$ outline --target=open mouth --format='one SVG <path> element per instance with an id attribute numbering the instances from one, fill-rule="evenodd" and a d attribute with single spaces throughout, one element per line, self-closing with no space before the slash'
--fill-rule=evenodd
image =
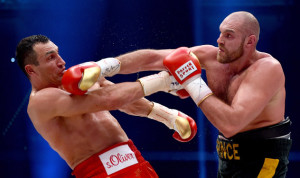
<path id="1" fill-rule="evenodd" d="M 66 71 L 64 67 L 59 73 L 59 74 L 63 75 L 65 72 Z"/>
<path id="2" fill-rule="evenodd" d="M 219 47 L 219 52 L 224 52 L 225 50 Z"/>

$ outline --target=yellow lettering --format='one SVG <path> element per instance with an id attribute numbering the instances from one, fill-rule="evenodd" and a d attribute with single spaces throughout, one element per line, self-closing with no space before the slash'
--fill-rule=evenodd
<path id="1" fill-rule="evenodd" d="M 220 144 L 218 139 L 217 141 L 216 147 L 218 154 L 219 152 L 219 144 Z"/>
<path id="2" fill-rule="evenodd" d="M 239 144 L 235 143 L 228 143 L 223 141 L 217 140 L 217 144 L 216 146 L 217 152 L 220 158 L 228 159 L 229 160 L 240 160 L 239 149 Z"/>
<path id="3" fill-rule="evenodd" d="M 227 151 L 228 159 L 231 160 L 232 160 L 233 156 L 233 153 L 231 156 L 230 153 L 231 150 L 232 152 L 232 147 L 230 143 L 228 143 L 227 146 Z M 229 149 L 230 146 L 230 150 Z"/>
<path id="4" fill-rule="evenodd" d="M 222 153 L 222 158 L 225 158 L 226 160 L 226 149 L 225 145 L 226 143 L 225 142 L 221 142 L 221 151 L 223 154 Z"/>
<path id="5" fill-rule="evenodd" d="M 238 150 L 239 144 L 233 144 L 233 151 L 234 159 L 236 160 L 240 160 L 240 156 L 237 154 L 239 154 L 237 148 Z"/>
<path id="6" fill-rule="evenodd" d="M 223 151 L 221 147 L 222 147 L 222 141 L 217 141 L 217 151 L 220 158 L 223 158 Z"/>

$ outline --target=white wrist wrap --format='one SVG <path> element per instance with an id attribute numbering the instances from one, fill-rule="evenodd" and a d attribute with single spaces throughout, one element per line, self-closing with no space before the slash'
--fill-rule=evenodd
<path id="1" fill-rule="evenodd" d="M 209 96 L 213 94 L 212 92 L 203 79 L 199 76 L 195 77 L 197 78 L 193 78 L 191 82 L 186 82 L 187 84 L 185 86 L 186 91 L 188 92 L 193 100 L 196 104 L 198 106 Z"/>
<path id="2" fill-rule="evenodd" d="M 175 92 L 179 90 L 184 89 L 184 88 L 181 84 L 180 85 L 178 81 L 177 83 L 177 80 L 173 77 L 175 76 L 170 75 L 171 82 L 169 92 L 174 91 L 175 91 Z"/>
<path id="3" fill-rule="evenodd" d="M 120 71 L 121 63 L 118 59 L 114 58 L 106 58 L 102 59 L 97 62 L 96 63 L 100 66 L 101 70 L 101 76 L 108 77 L 106 76 L 110 77 L 114 76 L 116 74 Z"/>
<path id="4" fill-rule="evenodd" d="M 169 91 L 171 81 L 169 73 L 165 71 L 163 71 L 157 74 L 151 75 L 138 79 L 138 80 L 141 84 L 142 85 L 145 96 L 148 96 L 159 91 Z"/>
<path id="5" fill-rule="evenodd" d="M 170 129 L 174 129 L 174 126 L 176 126 L 175 121 L 178 115 L 178 111 L 176 110 L 170 109 L 158 103 L 153 102 L 154 105 L 153 106 L 152 110 L 148 116 L 148 118 L 150 118 L 163 123 Z"/>

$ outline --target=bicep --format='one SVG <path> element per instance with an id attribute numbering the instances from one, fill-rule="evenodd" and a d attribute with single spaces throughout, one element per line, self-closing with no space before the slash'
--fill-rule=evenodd
<path id="1" fill-rule="evenodd" d="M 253 70 L 249 71 L 240 86 L 236 94 L 233 99 L 231 106 L 236 110 L 240 117 L 240 118 L 244 118 L 243 122 L 249 123 L 257 117 L 263 110 L 274 96 L 279 90 L 284 83 L 284 76 L 280 66 L 271 66 L 273 67 L 263 65 Z"/>
<path id="2" fill-rule="evenodd" d="M 132 102 L 143 96 L 143 91 L 139 82 L 126 82 L 118 84 L 113 84 L 107 80 L 106 86 L 97 88 L 97 89 L 90 91 L 83 95 L 72 95 L 62 90 L 55 88 L 48 88 L 38 92 L 32 100 L 32 107 L 35 111 L 44 116 L 48 118 L 58 117 L 56 116 L 68 117 L 101 111 L 108 110 L 114 110 L 118 109 L 124 105 Z"/>
<path id="3" fill-rule="evenodd" d="M 57 117 L 68 117 L 85 113 L 92 111 L 91 108 L 92 102 L 89 102 L 89 98 L 83 95 L 72 95 L 68 93 L 63 90 L 56 88 L 48 88 L 38 92 L 31 100 L 30 112 L 36 116 L 40 118 L 49 119 Z"/>
<path id="4" fill-rule="evenodd" d="M 117 57 L 118 60 L 120 60 L 121 64 L 120 74 L 126 74 L 135 73 L 141 71 L 146 71 L 150 70 L 153 71 L 166 70 L 164 66 L 163 65 L 163 60 L 172 50 L 167 49 L 163 50 L 162 50 L 143 49 L 145 50 L 139 50 L 122 55 Z"/>

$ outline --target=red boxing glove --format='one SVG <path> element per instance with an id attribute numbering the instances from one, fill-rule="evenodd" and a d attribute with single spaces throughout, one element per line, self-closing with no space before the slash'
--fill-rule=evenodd
<path id="1" fill-rule="evenodd" d="M 185 47 L 181 47 L 175 50 L 164 59 L 163 63 L 165 66 L 178 82 L 180 85 L 181 83 L 184 88 L 189 94 L 196 104 L 198 107 L 208 96 L 212 95 L 212 92 L 203 80 L 202 81 L 201 74 L 201 68 L 200 63 L 198 59 L 195 54 L 192 53 L 189 48 Z"/>
<path id="2" fill-rule="evenodd" d="M 184 85 L 185 82 L 194 77 L 200 77 L 201 72 L 201 68 L 200 63 L 196 56 L 186 47 L 181 47 L 175 50 L 164 59 L 163 63 L 164 65 L 175 78 L 179 83 Z"/>
<path id="3" fill-rule="evenodd" d="M 167 93 L 169 93 L 175 96 L 177 96 L 181 99 L 185 99 L 191 96 L 189 94 L 185 89 L 180 89 L 178 90 L 172 90 Z"/>
<path id="4" fill-rule="evenodd" d="M 175 139 L 181 142 L 188 142 L 194 138 L 197 132 L 197 126 L 195 121 L 190 117 L 180 112 L 178 112 L 178 116 L 179 116 L 186 119 L 187 120 L 188 120 L 191 131 L 191 135 L 188 138 L 184 139 L 180 136 L 178 132 L 174 132 L 173 137 Z"/>
<path id="5" fill-rule="evenodd" d="M 189 94 L 185 89 L 181 89 L 181 90 L 176 91 L 176 93 L 181 99 L 185 99 L 191 96 Z"/>
<path id="6" fill-rule="evenodd" d="M 189 97 L 190 96 L 188 92 L 186 91 L 182 85 L 178 83 L 174 77 L 175 76 L 173 76 L 169 73 L 170 74 L 171 82 L 170 87 L 170 91 L 167 91 L 170 93 L 176 96 L 178 96 L 182 99 L 185 99 Z"/>
<path id="7" fill-rule="evenodd" d="M 91 87 L 97 82 L 100 75 L 101 71 L 100 67 L 94 62 L 87 62 L 82 64 L 76 65 L 70 68 L 66 71 L 65 72 L 62 79 L 62 85 L 65 90 L 73 94 L 78 95 L 82 95 L 87 92 L 87 90 Z"/>

